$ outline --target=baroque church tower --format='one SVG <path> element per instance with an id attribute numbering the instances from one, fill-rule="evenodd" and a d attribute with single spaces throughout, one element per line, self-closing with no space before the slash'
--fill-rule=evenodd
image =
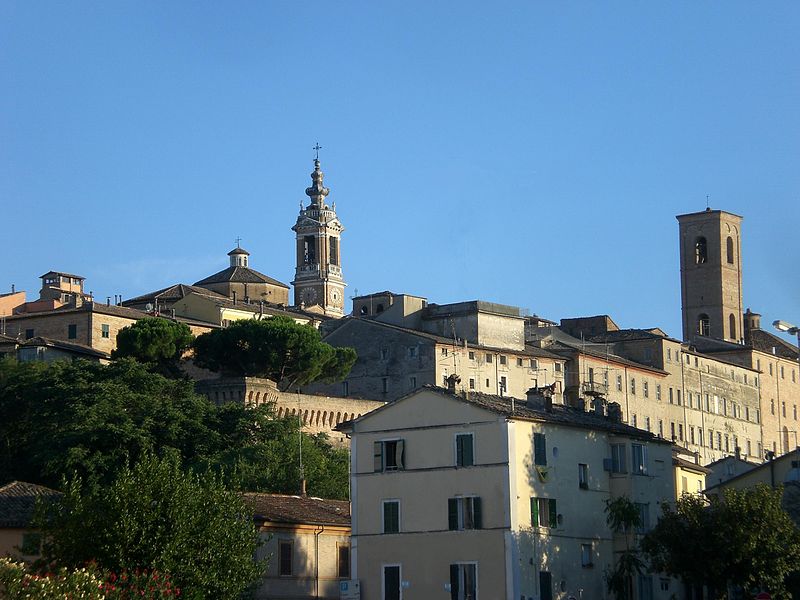
<path id="1" fill-rule="evenodd" d="M 297 256 L 295 277 L 293 282 L 295 305 L 309 307 L 317 305 L 323 309 L 325 315 L 336 317 L 344 317 L 344 289 L 346 285 L 342 276 L 340 238 L 344 229 L 335 212 L 335 203 L 330 207 L 324 202 L 330 190 L 323 186 L 323 176 L 318 155 L 314 162 L 315 168 L 311 175 L 312 185 L 304 191 L 310 199 L 310 204 L 305 208 L 301 200 L 299 217 L 292 229 L 296 234 Z"/>
<path id="2" fill-rule="evenodd" d="M 680 237 L 680 260 L 683 336 L 684 340 L 691 341 L 701 336 L 739 343 L 744 337 L 742 300 L 741 217 L 721 210 L 707 210 L 678 216 Z"/>

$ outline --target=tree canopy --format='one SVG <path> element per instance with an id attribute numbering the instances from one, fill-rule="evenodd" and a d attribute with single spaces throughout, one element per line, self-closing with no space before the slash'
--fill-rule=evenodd
<path id="1" fill-rule="evenodd" d="M 262 377 L 276 381 L 283 390 L 319 380 L 329 382 L 343 379 L 349 372 L 357 357 L 353 348 L 335 348 L 321 341 L 319 332 L 309 325 L 302 325 L 287 317 L 274 317 L 262 320 L 253 319 L 236 321 L 226 328 L 212 331 L 196 338 L 193 345 L 196 365 L 228 375 Z"/>
<path id="2" fill-rule="evenodd" d="M 114 359 L 129 357 L 152 366 L 164 374 L 173 375 L 177 373 L 176 364 L 185 351 L 189 349 L 194 337 L 187 325 L 162 318 L 146 317 L 123 329 L 117 334 L 117 348 L 111 353 Z"/>
<path id="3" fill-rule="evenodd" d="M 199 475 L 182 470 L 180 460 L 174 456 L 160 459 L 146 453 L 133 468 L 124 467 L 110 486 L 86 488 L 78 477 L 67 483 L 62 497 L 48 506 L 40 507 L 36 524 L 45 532 L 43 555 L 46 560 L 67 568 L 76 568 L 93 560 L 101 568 L 117 572 L 147 569 L 169 574 L 184 598 L 195 599 L 214 598 L 234 600 L 262 574 L 265 563 L 252 560 L 260 541 L 251 513 L 238 493 L 227 491 L 219 477 L 212 474 Z"/>
<path id="4" fill-rule="evenodd" d="M 800 570 L 800 532 L 781 506 L 781 490 L 774 490 L 764 484 L 744 490 L 725 489 L 721 497 L 712 496 L 707 504 L 703 498 L 691 495 L 683 495 L 674 508 L 666 503 L 662 505 L 663 514 L 655 527 L 643 539 L 642 548 L 649 558 L 654 569 L 679 578 L 691 585 L 708 587 L 712 598 L 725 598 L 728 585 L 739 586 L 748 591 L 755 587 L 763 587 L 775 597 L 785 597 L 785 578 L 791 573 Z"/>
<path id="5" fill-rule="evenodd" d="M 80 361 L 51 363 L 0 361 L 0 484 L 16 479 L 58 488 L 63 476 L 80 475 L 85 486 L 109 484 L 124 466 L 149 452 L 178 455 L 186 467 L 223 471 L 229 484 L 248 491 L 298 493 L 302 476 L 299 459 L 301 438 L 304 469 L 309 493 L 330 498 L 347 498 L 347 451 L 331 447 L 321 438 L 302 433 L 297 418 L 277 418 L 269 404 L 254 408 L 231 403 L 219 407 L 194 392 L 192 382 L 165 378 L 132 359 L 120 359 L 106 366 Z"/>

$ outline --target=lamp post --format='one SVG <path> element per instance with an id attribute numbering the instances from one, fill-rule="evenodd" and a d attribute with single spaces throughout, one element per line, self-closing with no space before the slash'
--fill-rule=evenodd
<path id="1" fill-rule="evenodd" d="M 800 366 L 800 327 L 794 325 L 785 321 L 779 320 L 773 321 L 773 326 L 779 331 L 787 333 L 797 336 L 798 354 L 798 363 Z M 800 458 L 800 446 L 797 445 L 797 433 L 795 430 L 796 450 Z"/>

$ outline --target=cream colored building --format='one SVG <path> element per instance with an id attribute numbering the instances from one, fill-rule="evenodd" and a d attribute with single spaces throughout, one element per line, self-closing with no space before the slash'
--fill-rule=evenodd
<path id="1" fill-rule="evenodd" d="M 265 544 L 259 548 L 257 559 L 269 558 L 267 570 L 253 597 L 259 600 L 339 599 L 340 582 L 348 581 L 350 577 L 350 505 L 349 501 L 331 500 L 305 496 L 295 496 L 260 493 L 245 493 L 242 498 L 255 512 L 254 519 Z"/>
<path id="2" fill-rule="evenodd" d="M 0 487 L 0 557 L 8 556 L 30 562 L 39 558 L 41 550 L 41 534 L 30 527 L 34 512 L 37 499 L 53 498 L 61 494 L 56 491 L 36 484 L 14 481 Z"/>
<path id="3" fill-rule="evenodd" d="M 491 395 L 455 393 L 441 388 L 423 388 L 341 427 L 351 435 L 352 558 L 354 579 L 359 579 L 364 600 L 452 598 L 458 600 L 608 598 L 603 571 L 614 563 L 625 542 L 609 530 L 604 515 L 605 501 L 625 495 L 635 501 L 645 521 L 643 530 L 659 516 L 661 503 L 675 499 L 671 444 L 610 418 L 554 404 L 539 396 L 525 401 Z M 647 575 L 636 582 L 637 598 L 666 599 L 678 591 L 670 579 Z"/>

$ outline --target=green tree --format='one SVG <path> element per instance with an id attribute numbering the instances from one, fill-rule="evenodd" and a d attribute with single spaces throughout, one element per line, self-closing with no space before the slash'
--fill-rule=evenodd
<path id="1" fill-rule="evenodd" d="M 264 377 L 275 380 L 283 390 L 319 380 L 329 382 L 342 379 L 348 374 L 357 357 L 353 348 L 335 348 L 321 341 L 319 332 L 309 325 L 302 325 L 287 317 L 275 317 L 263 320 L 242 320 L 232 323 L 229 327 L 212 331 L 196 338 L 193 345 L 196 365 L 228 375 Z"/>
<path id="2" fill-rule="evenodd" d="M 177 365 L 184 352 L 190 348 L 194 337 L 187 325 L 163 318 L 146 317 L 123 329 L 117 334 L 117 348 L 112 353 L 112 359 L 129 357 L 148 365 L 164 375 L 173 376 L 181 375 Z"/>
<path id="3" fill-rule="evenodd" d="M 133 468 L 124 467 L 111 486 L 86 489 L 79 477 L 66 483 L 63 497 L 48 506 L 40 508 L 36 523 L 46 535 L 43 555 L 46 560 L 73 569 L 94 560 L 100 568 L 117 572 L 145 569 L 168 573 L 183 597 L 191 599 L 217 598 L 236 599 L 263 574 L 265 563 L 253 561 L 260 540 L 251 513 L 238 493 L 227 491 L 218 475 L 199 475 L 182 470 L 178 457 L 158 458 L 145 454 Z"/>
<path id="4" fill-rule="evenodd" d="M 641 516 L 637 507 L 628 497 L 622 496 L 611 500 L 607 500 L 605 509 L 607 523 L 610 529 L 616 534 L 624 537 L 625 549 L 620 555 L 611 569 L 606 571 L 605 577 L 608 589 L 619 600 L 629 600 L 633 598 L 633 585 L 634 577 L 645 571 L 645 566 L 641 558 L 639 550 L 633 537 L 637 529 L 642 526 Z"/>
<path id="5" fill-rule="evenodd" d="M 693 586 L 706 586 L 714 599 L 726 599 L 728 586 L 737 586 L 749 591 L 752 587 L 764 587 L 775 597 L 790 597 L 786 591 L 785 582 L 787 575 L 800 570 L 800 532 L 781 506 L 781 491 L 762 484 L 753 488 L 741 490 L 725 489 L 721 497 L 712 495 L 708 503 L 701 498 L 685 494 L 674 507 L 664 503 L 662 516 L 655 528 L 643 539 L 642 547 L 655 569 L 674 576 Z"/>

